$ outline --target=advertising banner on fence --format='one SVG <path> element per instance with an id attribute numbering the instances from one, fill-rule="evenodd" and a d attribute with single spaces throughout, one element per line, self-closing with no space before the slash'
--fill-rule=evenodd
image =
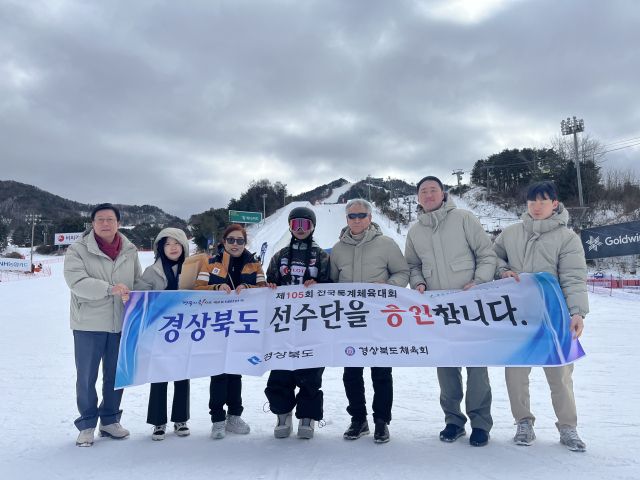
<path id="1" fill-rule="evenodd" d="M 586 229 L 581 230 L 581 237 L 586 259 L 593 259 L 640 254 L 640 221 L 630 222 Z"/>
<path id="2" fill-rule="evenodd" d="M 519 284 L 513 279 L 500 280 L 462 291 L 420 292 L 381 284 L 321 284 L 306 288 L 297 286 L 243 290 L 238 296 L 234 292 L 172 291 L 132 292 L 125 309 L 115 388 L 230 373 L 259 376 L 271 369 L 290 370 L 315 367 L 370 366 L 412 367 L 459 366 L 550 366 L 571 363 L 584 355 L 582 348 L 569 331 L 570 317 L 557 281 L 549 274 L 521 274 Z"/>
<path id="3" fill-rule="evenodd" d="M 83 232 L 78 233 L 56 233 L 54 239 L 55 237 L 55 245 L 70 245 L 76 242 L 77 239 L 81 236 Z"/>
<path id="4" fill-rule="evenodd" d="M 5 258 L 0 258 L 0 270 L 28 271 L 31 271 L 31 265 L 30 260 L 15 259 Z"/>

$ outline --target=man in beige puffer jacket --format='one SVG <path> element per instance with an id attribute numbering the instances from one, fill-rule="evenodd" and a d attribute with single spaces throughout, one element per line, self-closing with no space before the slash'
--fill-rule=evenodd
<path id="1" fill-rule="evenodd" d="M 334 245 L 330 255 L 330 277 L 333 282 L 344 283 L 356 282 L 389 284 L 403 288 L 407 285 L 409 278 L 409 269 L 400 249 L 394 240 L 383 235 L 379 226 L 372 222 L 372 207 L 366 200 L 355 199 L 350 201 L 345 208 L 348 226 L 341 231 L 339 242 Z M 343 381 L 349 404 L 347 411 L 352 417 L 350 425 L 344 435 L 344 439 L 355 440 L 370 433 L 368 425 L 363 374 L 363 367 L 344 367 Z M 391 413 L 393 398 L 392 367 L 371 367 L 374 395 L 372 407 L 375 426 L 374 439 L 375 443 L 387 443 L 390 438 L 388 426 L 391 420 Z"/>
<path id="2" fill-rule="evenodd" d="M 523 222 L 508 226 L 497 238 L 493 247 L 498 257 L 497 278 L 518 278 L 518 273 L 549 273 L 557 279 L 572 318 L 569 329 L 576 332 L 574 337 L 578 339 L 583 329 L 583 319 L 589 311 L 587 288 L 587 269 L 583 247 L 579 237 L 566 227 L 569 216 L 562 204 L 558 202 L 556 189 L 550 182 L 541 182 L 530 186 L 527 196 L 528 210 L 521 217 Z M 561 443 L 574 451 L 585 451 L 586 447 L 577 434 L 577 411 L 574 397 L 572 375 L 574 363 L 559 367 L 545 367 L 544 369 L 551 392 L 553 406 L 558 420 L 556 424 L 561 436 Z M 505 374 L 512 412 L 518 426 L 514 441 L 520 445 L 531 445 L 536 436 L 533 430 L 535 417 L 530 410 L 529 379 L 531 367 L 505 367 Z"/>
<path id="3" fill-rule="evenodd" d="M 114 390 L 118 354 L 124 310 L 122 295 L 130 292 L 142 271 L 136 247 L 125 237 L 117 231 L 120 225 L 120 212 L 113 204 L 101 204 L 92 211 L 92 229 L 81 236 L 68 250 L 65 258 L 63 271 L 65 280 L 71 291 L 70 320 L 74 338 L 74 350 L 77 374 L 76 393 L 80 417 L 74 421 L 80 433 L 76 442 L 77 446 L 85 447 L 93 445 L 95 428 L 100 419 L 99 435 L 119 439 L 127 438 L 130 433 L 119 424 L 122 412 L 120 406 L 123 390 Z M 96 385 L 101 361 L 103 366 L 102 401 L 98 407 Z"/>
<path id="4" fill-rule="evenodd" d="M 410 287 L 423 293 L 427 290 L 466 290 L 475 285 L 492 281 L 495 274 L 496 260 L 491 241 L 478 220 L 471 212 L 458 209 L 450 196 L 444 192 L 441 181 L 437 177 L 427 176 L 418 183 L 418 222 L 412 226 L 408 233 L 404 255 L 411 270 Z M 472 427 L 470 445 L 483 446 L 489 442 L 489 432 L 493 424 L 490 410 L 492 398 L 487 367 L 467 367 L 466 411 Z M 467 418 L 462 412 L 463 387 L 460 367 L 437 367 L 437 374 L 441 390 L 440 403 L 445 415 L 446 428 L 440 433 L 440 439 L 445 442 L 453 442 L 466 433 L 464 428 Z"/>

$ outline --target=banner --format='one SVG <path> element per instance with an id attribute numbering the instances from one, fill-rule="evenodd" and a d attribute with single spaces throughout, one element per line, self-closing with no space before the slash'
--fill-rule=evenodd
<path id="1" fill-rule="evenodd" d="M 519 283 L 510 278 L 477 286 L 467 291 L 441 291 L 420 293 L 416 291 L 382 284 L 317 284 L 309 288 L 298 286 L 242 290 L 240 294 L 208 291 L 166 291 L 132 292 L 125 309 L 115 388 L 230 373 L 261 376 L 264 372 L 274 369 L 290 370 L 315 367 L 348 366 L 432 367 L 439 366 L 552 366 L 570 363 L 585 355 L 582 348 L 569 331 L 570 316 L 557 281 L 549 274 L 521 274 Z"/>
<path id="2" fill-rule="evenodd" d="M 581 230 L 581 237 L 586 259 L 593 259 L 640 254 L 640 221 L 629 222 L 586 229 Z"/>
<path id="3" fill-rule="evenodd" d="M 55 245 L 69 245 L 75 243 L 77 239 L 81 236 L 83 232 L 78 233 L 55 233 Z"/>
<path id="4" fill-rule="evenodd" d="M 0 258 L 0 270 L 30 271 L 31 271 L 31 265 L 30 260 L 16 259 L 4 258 Z"/>

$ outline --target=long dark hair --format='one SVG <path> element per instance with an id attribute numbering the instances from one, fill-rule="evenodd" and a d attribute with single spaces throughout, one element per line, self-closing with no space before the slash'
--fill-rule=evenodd
<path id="1" fill-rule="evenodd" d="M 164 248 L 169 237 L 164 237 L 157 243 L 156 261 L 159 257 L 162 262 L 163 270 L 167 279 L 168 284 L 165 290 L 178 290 L 178 278 L 181 273 L 182 264 L 183 264 L 186 257 L 184 246 L 179 242 L 182 248 L 182 253 L 178 259 L 174 261 L 169 259 L 164 252 Z M 172 266 L 178 265 L 177 274 L 174 274 Z"/>

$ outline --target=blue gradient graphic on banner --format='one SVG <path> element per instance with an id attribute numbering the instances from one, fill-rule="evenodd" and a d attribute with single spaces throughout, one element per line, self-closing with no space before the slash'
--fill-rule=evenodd
<path id="1" fill-rule="evenodd" d="M 539 273 L 532 276 L 536 279 L 536 286 L 544 303 L 543 318 L 538 329 L 534 333 L 533 337 L 527 342 L 505 363 L 515 365 L 555 365 L 569 363 L 581 358 L 585 354 L 579 342 L 572 340 L 573 333 L 568 330 L 571 323 L 571 318 L 558 282 L 553 276 L 547 273 Z"/>

